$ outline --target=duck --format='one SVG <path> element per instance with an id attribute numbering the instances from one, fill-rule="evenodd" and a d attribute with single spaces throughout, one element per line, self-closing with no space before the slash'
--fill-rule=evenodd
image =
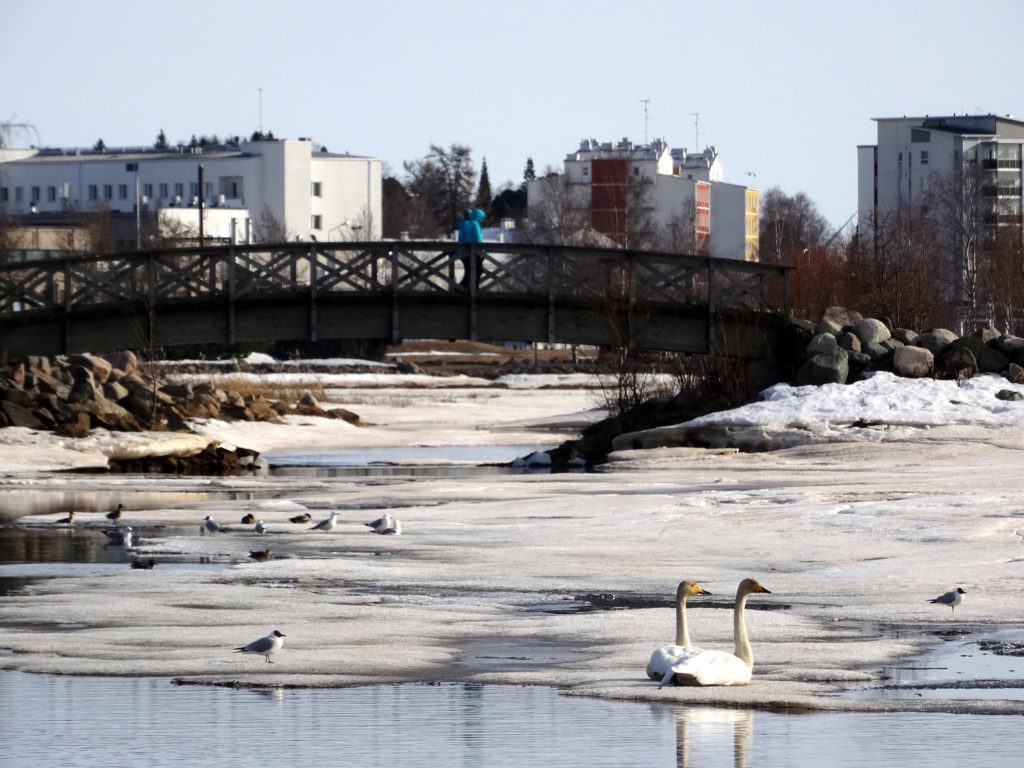
<path id="1" fill-rule="evenodd" d="M 75 515 L 74 511 L 70 511 L 66 517 L 56 520 L 56 524 L 73 524 Z"/>
<path id="2" fill-rule="evenodd" d="M 304 523 L 308 523 L 312 521 L 312 515 L 308 512 L 302 514 L 290 517 L 289 520 L 292 523 L 300 524 Z"/>
<path id="3" fill-rule="evenodd" d="M 745 625 L 745 602 L 750 593 L 772 593 L 752 577 L 742 580 L 737 590 L 734 608 L 734 632 L 735 648 L 733 653 L 715 650 L 692 649 L 678 657 L 662 678 L 659 688 L 669 683 L 681 685 L 704 686 L 746 685 L 752 680 L 753 656 Z"/>
<path id="4" fill-rule="evenodd" d="M 112 520 L 117 520 L 121 518 L 123 514 L 124 508 L 123 504 L 119 503 L 115 509 L 110 512 L 106 513 L 105 518 Z"/>
<path id="5" fill-rule="evenodd" d="M 691 645 L 686 617 L 686 601 L 688 597 L 699 594 L 711 594 L 694 581 L 684 580 L 677 586 L 675 608 L 675 620 L 676 628 L 674 644 L 661 647 L 653 652 L 646 669 L 648 677 L 655 680 L 662 680 L 668 671 L 680 656 L 695 650 Z"/>
<path id="6" fill-rule="evenodd" d="M 133 569 L 152 569 L 156 566 L 156 561 L 152 559 L 149 559 L 144 561 L 138 560 L 132 562 L 130 566 Z"/>
<path id="7" fill-rule="evenodd" d="M 267 663 L 271 663 L 270 656 L 278 651 L 282 646 L 285 635 L 278 630 L 274 630 L 268 635 L 252 642 L 245 646 L 236 648 L 234 652 L 248 653 L 264 655 Z"/>
<path id="8" fill-rule="evenodd" d="M 248 513 L 241 518 L 241 524 L 252 525 L 257 521 L 255 517 L 252 513 Z"/>
<path id="9" fill-rule="evenodd" d="M 959 588 L 943 594 L 929 601 L 930 603 L 937 604 L 947 605 L 951 607 L 951 611 L 955 613 L 955 607 L 959 605 L 963 602 L 965 591 L 962 587 L 957 587 Z"/>
<path id="10" fill-rule="evenodd" d="M 252 560 L 253 559 L 258 562 L 264 562 L 271 559 L 272 554 L 270 548 L 265 550 L 255 551 L 250 551 L 249 556 Z"/>

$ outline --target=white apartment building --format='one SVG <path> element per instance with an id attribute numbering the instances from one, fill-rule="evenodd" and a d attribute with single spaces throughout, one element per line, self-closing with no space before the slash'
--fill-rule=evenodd
<path id="1" fill-rule="evenodd" d="M 862 227 L 868 226 L 874 215 L 882 212 L 920 210 L 921 206 L 927 206 L 929 193 L 936 183 L 962 171 L 964 162 L 975 162 L 986 177 L 982 189 L 991 210 L 991 223 L 1019 222 L 1022 210 L 1022 146 L 1024 142 L 1024 123 L 1009 116 L 964 115 L 885 118 L 877 118 L 877 144 L 858 146 L 858 210 Z"/>
<path id="2" fill-rule="evenodd" d="M 758 261 L 759 199 L 757 190 L 725 182 L 721 161 L 713 146 L 699 153 L 690 153 L 684 148 L 671 148 L 662 138 L 640 146 L 625 139 L 618 142 L 599 142 L 593 139 L 584 139 L 577 150 L 568 154 L 564 162 L 564 177 L 575 205 L 590 211 L 590 227 L 615 241 L 628 205 L 626 198 L 632 179 L 643 179 L 647 185 L 641 206 L 659 232 L 684 227 L 689 229 L 686 239 L 694 243 L 696 251 L 716 257 Z M 528 186 L 529 205 L 541 204 L 545 186 L 538 179 Z"/>
<path id="3" fill-rule="evenodd" d="M 74 149 L 0 149 L 0 209 L 9 215 L 106 209 L 118 213 L 153 213 L 160 210 L 186 224 L 197 223 L 201 196 L 204 213 L 204 233 L 207 237 L 249 239 L 260 223 L 272 218 L 292 240 L 364 240 L 381 239 L 381 161 L 377 158 L 334 154 L 319 150 L 310 139 L 241 142 L 222 146 L 88 150 Z"/>

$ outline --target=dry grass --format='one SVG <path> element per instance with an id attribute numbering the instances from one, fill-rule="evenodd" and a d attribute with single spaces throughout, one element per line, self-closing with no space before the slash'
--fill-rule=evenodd
<path id="1" fill-rule="evenodd" d="M 261 395 L 267 399 L 294 402 L 307 394 L 322 402 L 327 402 L 331 401 L 327 391 L 320 382 L 312 381 L 289 383 L 267 381 L 247 376 L 241 375 L 224 377 L 196 378 L 196 382 L 201 381 L 221 390 L 234 392 L 244 397 L 249 396 Z"/>

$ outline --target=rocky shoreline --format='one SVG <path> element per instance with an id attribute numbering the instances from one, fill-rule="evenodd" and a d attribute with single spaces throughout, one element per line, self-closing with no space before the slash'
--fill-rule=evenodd
<path id="1" fill-rule="evenodd" d="M 158 370 L 139 365 L 137 356 L 129 351 L 98 355 L 86 354 L 50 357 L 33 356 L 5 368 L 0 379 L 0 425 L 50 431 L 66 437 L 85 438 L 95 429 L 124 432 L 190 432 L 189 419 L 210 419 L 279 422 L 284 415 L 322 416 L 360 424 L 356 414 L 341 408 L 326 410 L 308 393 L 294 403 L 268 399 L 261 394 L 242 395 L 235 391 L 218 389 L 207 383 L 175 383 L 167 380 Z M 211 440 L 204 448 L 173 455 L 109 459 L 109 472 L 133 472 L 229 475 L 261 467 L 259 453 L 243 448 L 222 446 Z"/>

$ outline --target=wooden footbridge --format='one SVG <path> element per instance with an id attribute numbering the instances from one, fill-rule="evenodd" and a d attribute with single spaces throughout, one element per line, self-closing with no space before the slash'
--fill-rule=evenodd
<path id="1" fill-rule="evenodd" d="M 769 357 L 785 331 L 788 315 L 788 268 L 731 260 L 623 250 L 517 244 L 381 241 L 357 243 L 298 243 L 191 248 L 80 256 L 0 265 L 0 351 L 6 358 L 116 349 L 163 349 L 202 343 L 256 343 L 283 340 L 378 339 L 396 343 L 403 339 L 427 338 L 612 345 L 700 354 L 717 353 L 749 357 Z"/>

